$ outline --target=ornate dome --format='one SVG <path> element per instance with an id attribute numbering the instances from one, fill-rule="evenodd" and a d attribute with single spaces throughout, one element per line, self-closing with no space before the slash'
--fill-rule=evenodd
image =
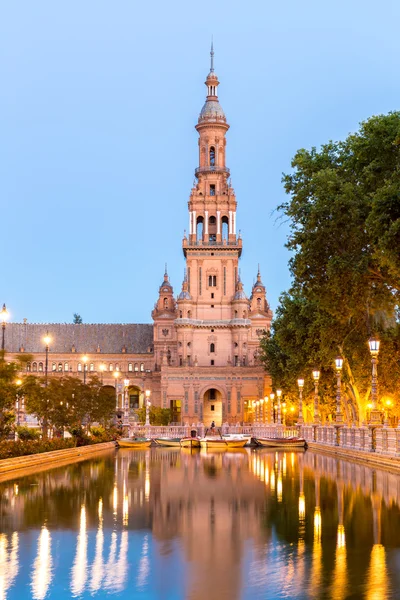
<path id="1" fill-rule="evenodd" d="M 218 118 L 225 119 L 225 115 L 223 110 L 221 106 L 218 101 L 214 100 L 207 100 L 203 106 L 199 116 L 199 120 L 207 118 Z"/>
<path id="2" fill-rule="evenodd" d="M 190 300 L 192 299 L 190 293 L 188 291 L 184 290 L 182 290 L 178 297 L 178 300 Z"/>

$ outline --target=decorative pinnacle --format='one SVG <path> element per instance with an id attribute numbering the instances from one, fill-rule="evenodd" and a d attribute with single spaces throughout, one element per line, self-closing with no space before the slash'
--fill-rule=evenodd
<path id="1" fill-rule="evenodd" d="M 213 38 L 212 36 L 211 47 L 210 55 L 211 59 L 211 65 L 210 72 L 214 72 L 214 57 L 213 42 Z"/>

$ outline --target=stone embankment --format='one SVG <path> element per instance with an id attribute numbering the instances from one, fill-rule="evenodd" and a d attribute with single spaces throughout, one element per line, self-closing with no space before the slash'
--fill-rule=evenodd
<path id="1" fill-rule="evenodd" d="M 13 458 L 0 460 L 0 480 L 8 479 L 15 476 L 20 476 L 48 468 L 52 468 L 87 459 L 102 451 L 114 449 L 117 444 L 113 441 L 109 442 L 48 452 L 22 456 Z"/>

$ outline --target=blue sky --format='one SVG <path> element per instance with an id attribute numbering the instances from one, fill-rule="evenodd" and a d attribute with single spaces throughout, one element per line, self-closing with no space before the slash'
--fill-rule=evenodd
<path id="1" fill-rule="evenodd" d="M 45 322 L 70 322 L 75 311 L 82 315 L 84 322 L 149 322 L 166 261 L 175 293 L 180 291 L 184 266 L 181 244 L 183 230 L 188 227 L 187 203 L 197 161 L 197 134 L 194 127 L 205 96 L 204 80 L 209 68 L 210 37 L 214 35 L 215 67 L 220 80 L 219 97 L 229 123 L 227 159 L 238 201 L 237 225 L 242 231 L 244 250 L 241 262 L 241 275 L 248 294 L 259 264 L 272 308 L 276 308 L 280 293 L 289 286 L 288 254 L 284 247 L 288 230 L 273 211 L 284 198 L 281 180 L 298 148 L 317 146 L 331 139 L 343 139 L 363 118 L 399 109 L 400 5 L 399 1 L 338 0 L 334 1 L 216 1 L 209 3 L 182 1 L 74 1 L 17 0 L 3 4 L 0 23 L 0 123 L 1 131 L 0 160 L 1 232 L 3 253 L 0 280 L 0 303 L 6 302 L 14 321 Z"/>

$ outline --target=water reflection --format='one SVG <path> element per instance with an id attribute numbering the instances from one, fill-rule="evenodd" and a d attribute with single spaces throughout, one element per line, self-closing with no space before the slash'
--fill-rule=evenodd
<path id="1" fill-rule="evenodd" d="M 41 600 L 45 598 L 52 580 L 52 566 L 51 543 L 51 536 L 46 526 L 43 526 L 39 535 L 37 553 L 33 566 L 32 580 L 31 581 L 32 597 L 38 600 Z"/>
<path id="2" fill-rule="evenodd" d="M 0 598 L 45 598 L 58 597 L 102 597 L 117 593 L 122 597 L 138 597 L 190 599 L 227 597 L 231 600 L 292 597 L 301 599 L 327 597 L 338 600 L 353 596 L 379 600 L 394 597 L 393 590 L 400 589 L 396 567 L 400 553 L 400 476 L 314 453 L 260 450 L 182 452 L 178 449 L 130 450 L 0 484 Z"/>

